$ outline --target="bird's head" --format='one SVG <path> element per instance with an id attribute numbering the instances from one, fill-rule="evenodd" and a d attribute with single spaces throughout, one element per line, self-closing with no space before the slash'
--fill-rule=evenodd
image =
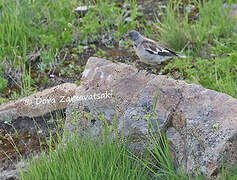
<path id="1" fill-rule="evenodd" d="M 132 30 L 128 32 L 126 36 L 127 37 L 131 40 L 134 41 L 136 41 L 142 37 L 140 33 L 134 30 Z"/>

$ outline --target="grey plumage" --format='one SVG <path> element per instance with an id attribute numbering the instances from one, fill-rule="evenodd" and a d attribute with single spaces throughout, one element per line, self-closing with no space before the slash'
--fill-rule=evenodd
<path id="1" fill-rule="evenodd" d="M 154 41 L 150 39 L 144 37 L 138 32 L 134 30 L 128 32 L 127 37 L 133 42 L 133 46 L 136 53 L 139 57 L 141 62 L 152 65 L 160 64 L 165 61 L 172 59 L 174 57 L 186 58 L 185 57 L 185 56 L 179 54 L 164 47 L 163 47 Z"/>

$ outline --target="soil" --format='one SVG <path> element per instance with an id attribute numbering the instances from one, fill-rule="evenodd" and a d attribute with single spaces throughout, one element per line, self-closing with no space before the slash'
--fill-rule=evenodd
<path id="1" fill-rule="evenodd" d="M 0 124 L 0 162 L 9 166 L 10 164 L 6 161 L 16 162 L 22 157 L 26 157 L 33 153 L 33 154 L 39 152 L 43 150 L 48 150 L 48 142 L 51 137 L 53 144 L 57 142 L 58 135 L 62 135 L 63 131 L 61 128 L 65 121 L 65 110 L 60 110 L 62 111 L 57 111 L 47 114 L 42 117 L 28 118 L 30 117 L 20 117 L 13 122 L 9 123 L 4 123 Z"/>

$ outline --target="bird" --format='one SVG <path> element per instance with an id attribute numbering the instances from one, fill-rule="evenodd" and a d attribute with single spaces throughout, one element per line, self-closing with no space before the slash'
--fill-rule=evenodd
<path id="1" fill-rule="evenodd" d="M 142 62 L 149 65 L 158 65 L 165 61 L 172 59 L 173 57 L 186 58 L 186 56 L 179 54 L 169 49 L 164 47 L 153 40 L 147 38 L 141 35 L 138 31 L 134 30 L 132 30 L 128 32 L 125 37 L 129 38 L 133 43 L 133 47 L 141 62 Z"/>

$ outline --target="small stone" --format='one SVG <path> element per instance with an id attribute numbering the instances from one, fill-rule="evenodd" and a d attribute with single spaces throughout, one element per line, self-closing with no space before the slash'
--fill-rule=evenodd
<path id="1" fill-rule="evenodd" d="M 50 78 L 54 78 L 57 77 L 53 74 L 50 74 L 49 77 Z"/>
<path id="2" fill-rule="evenodd" d="M 215 54 L 210 54 L 210 56 L 214 58 L 218 56 Z"/>
<path id="3" fill-rule="evenodd" d="M 132 22 L 132 18 L 131 17 L 127 17 L 126 19 L 125 17 L 125 22 Z"/>
<path id="4" fill-rule="evenodd" d="M 189 6 L 186 6 L 185 9 L 187 12 L 187 13 L 191 13 L 195 8 L 195 6 L 193 5 Z"/>
<path id="5" fill-rule="evenodd" d="M 89 9 L 94 8 L 96 7 L 94 6 L 80 6 L 76 8 L 72 11 L 75 13 L 81 14 L 85 15 L 88 11 Z"/>

